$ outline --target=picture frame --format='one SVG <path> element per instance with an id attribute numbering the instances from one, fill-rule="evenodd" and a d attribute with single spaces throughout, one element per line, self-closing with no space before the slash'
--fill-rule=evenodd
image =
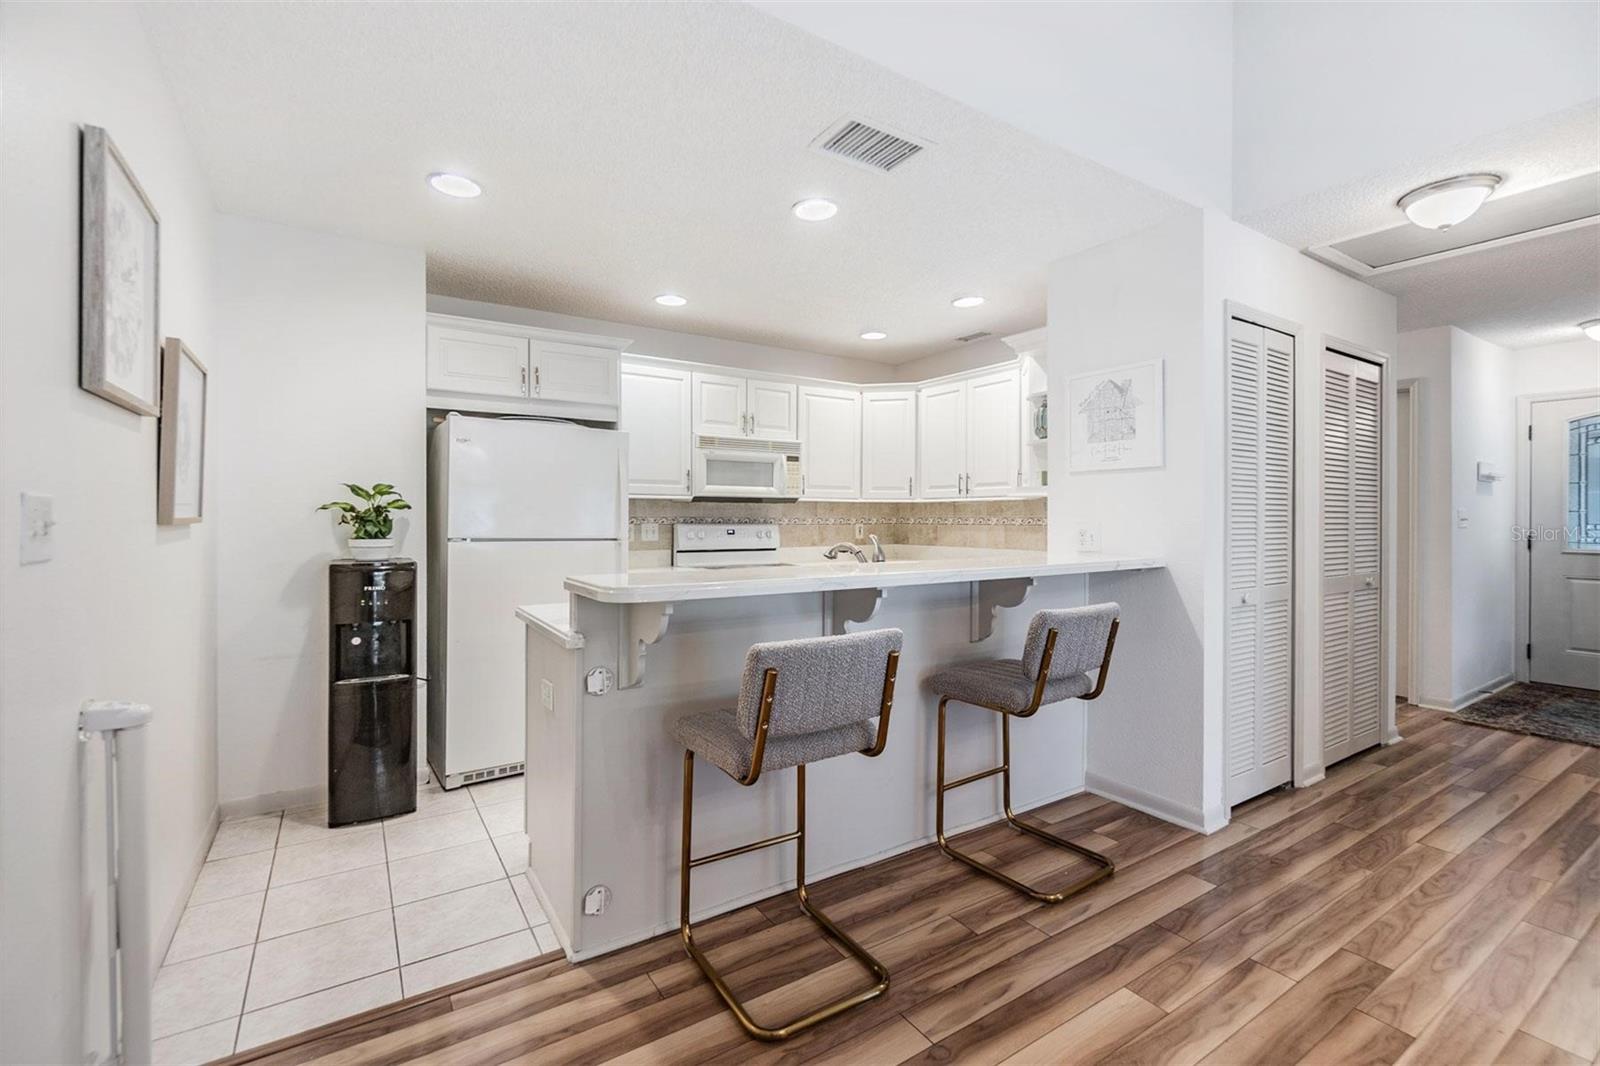
<path id="1" fill-rule="evenodd" d="M 1068 382 L 1069 469 L 1073 472 L 1093 472 L 1160 467 L 1164 465 L 1164 360 L 1121 365 L 1071 377 Z"/>
<path id="2" fill-rule="evenodd" d="M 161 402 L 158 448 L 158 522 L 166 526 L 199 523 L 203 519 L 208 377 L 206 367 L 180 338 L 167 338 L 163 348 Z"/>
<path id="3" fill-rule="evenodd" d="M 140 415 L 157 416 L 160 409 L 162 338 L 160 326 L 160 221 L 156 210 L 105 129 L 86 125 L 81 134 L 81 193 L 80 387 Z"/>

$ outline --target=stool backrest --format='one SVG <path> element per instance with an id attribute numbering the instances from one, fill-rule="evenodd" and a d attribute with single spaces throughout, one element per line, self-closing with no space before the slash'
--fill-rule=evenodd
<path id="1" fill-rule="evenodd" d="M 1049 679 L 1054 680 L 1086 673 L 1102 665 L 1113 622 L 1120 616 L 1120 606 L 1113 602 L 1074 608 L 1038 611 L 1031 620 L 1022 658 L 1022 666 L 1029 680 L 1037 680 L 1049 630 L 1055 629 L 1058 634 L 1049 667 Z"/>
<path id="2" fill-rule="evenodd" d="M 882 629 L 858 633 L 757 644 L 748 649 L 736 712 L 737 726 L 748 738 L 756 735 L 766 670 L 776 668 L 778 674 L 768 731 L 771 736 L 789 736 L 820 731 L 877 717 L 881 710 L 884 684 L 890 653 L 901 651 L 904 633 L 897 629 Z"/>

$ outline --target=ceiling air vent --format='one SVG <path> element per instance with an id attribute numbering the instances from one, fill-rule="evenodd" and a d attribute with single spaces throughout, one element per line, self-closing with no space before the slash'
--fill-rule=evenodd
<path id="1" fill-rule="evenodd" d="M 957 337 L 956 340 L 961 343 L 966 343 L 993 335 L 988 331 L 978 331 L 963 336 Z"/>
<path id="2" fill-rule="evenodd" d="M 828 129 L 812 143 L 820 151 L 866 168 L 882 172 L 890 172 L 923 151 L 926 145 L 905 137 L 851 118 L 846 118 Z"/>

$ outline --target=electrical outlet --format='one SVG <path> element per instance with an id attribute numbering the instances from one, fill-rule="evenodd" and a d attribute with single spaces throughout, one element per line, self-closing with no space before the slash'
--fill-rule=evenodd
<path id="1" fill-rule="evenodd" d="M 858 539 L 865 537 L 865 527 L 863 523 L 857 523 L 855 526 L 855 531 L 854 535 Z"/>
<path id="2" fill-rule="evenodd" d="M 645 542 L 655 542 L 659 540 L 660 534 L 660 530 L 659 523 L 653 522 L 644 522 L 639 525 L 640 539 Z"/>
<path id="3" fill-rule="evenodd" d="M 23 492 L 21 496 L 20 525 L 20 561 L 23 565 L 47 562 L 53 557 L 53 530 L 55 523 L 53 516 L 53 496 Z"/>
<path id="4" fill-rule="evenodd" d="M 553 704 L 554 694 L 553 683 L 547 679 L 540 679 L 540 698 L 543 708 L 547 710 L 553 710 Z"/>
<path id="5" fill-rule="evenodd" d="M 1082 525 L 1077 528 L 1077 547 L 1080 552 L 1097 552 L 1101 550 L 1100 528 L 1096 525 Z"/>

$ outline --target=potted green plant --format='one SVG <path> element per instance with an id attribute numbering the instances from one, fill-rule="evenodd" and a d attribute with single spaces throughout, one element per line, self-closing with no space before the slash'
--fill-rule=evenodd
<path id="1" fill-rule="evenodd" d="M 361 502 L 362 506 L 346 501 L 333 501 L 322 505 L 317 509 L 338 511 L 339 523 L 350 527 L 348 542 L 351 557 L 358 560 L 371 561 L 389 558 L 396 542 L 392 539 L 394 520 L 391 512 L 411 509 L 411 505 L 388 483 L 377 483 L 369 488 L 346 482 L 345 487 Z"/>

